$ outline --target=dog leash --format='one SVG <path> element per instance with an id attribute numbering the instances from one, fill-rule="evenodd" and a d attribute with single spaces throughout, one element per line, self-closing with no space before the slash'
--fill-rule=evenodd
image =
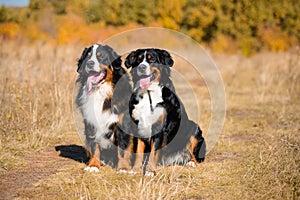
<path id="1" fill-rule="evenodd" d="M 152 104 L 152 99 L 151 98 L 150 91 L 148 89 L 147 91 L 150 103 L 150 108 L 153 113 L 154 110 Z"/>

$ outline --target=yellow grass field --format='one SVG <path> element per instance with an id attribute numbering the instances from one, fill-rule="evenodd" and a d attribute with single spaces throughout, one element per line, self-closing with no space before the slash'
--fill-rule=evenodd
<path id="1" fill-rule="evenodd" d="M 146 177 L 139 175 L 117 174 L 115 169 L 104 165 L 98 173 L 89 173 L 84 171 L 85 164 L 71 159 L 61 157 L 55 147 L 63 145 L 83 145 L 78 135 L 73 116 L 72 102 L 74 85 L 76 77 L 76 61 L 84 47 L 79 45 L 53 46 L 42 43 L 28 44 L 24 42 L 0 41 L 0 48 L 0 120 L 0 199 L 162 199 L 295 199 L 300 199 L 300 57 L 300 50 L 295 48 L 285 53 L 260 53 L 248 58 L 238 55 L 210 54 L 219 68 L 225 85 L 227 105 L 225 123 L 217 144 L 207 156 L 205 161 L 195 168 L 176 166 L 162 168 L 155 177 Z M 208 130 L 210 118 L 210 99 L 205 82 L 191 78 L 190 83 L 195 89 L 201 109 L 201 116 L 199 121 L 204 133 Z M 178 64 L 174 67 L 179 71 L 184 71 L 183 65 Z"/>

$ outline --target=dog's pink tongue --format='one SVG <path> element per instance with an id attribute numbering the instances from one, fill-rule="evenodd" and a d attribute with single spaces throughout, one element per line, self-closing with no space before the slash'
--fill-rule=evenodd
<path id="1" fill-rule="evenodd" d="M 88 93 L 89 95 L 92 89 L 92 85 L 95 84 L 99 83 L 104 78 L 105 74 L 106 73 L 101 72 L 100 74 L 97 74 L 89 76 L 87 80 L 87 87 Z"/>
<path id="2" fill-rule="evenodd" d="M 140 87 L 143 89 L 147 89 L 149 87 L 150 83 L 150 77 L 145 78 L 141 79 L 140 80 Z"/>

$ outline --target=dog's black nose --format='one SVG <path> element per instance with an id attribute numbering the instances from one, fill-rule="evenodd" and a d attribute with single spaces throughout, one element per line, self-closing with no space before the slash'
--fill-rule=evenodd
<path id="1" fill-rule="evenodd" d="M 143 64 L 139 65 L 139 69 L 142 73 L 143 72 L 146 70 L 147 66 Z"/>
<path id="2" fill-rule="evenodd" d="M 87 61 L 87 67 L 89 68 L 93 68 L 95 64 L 96 63 L 92 60 L 88 60 L 90 61 Z"/>

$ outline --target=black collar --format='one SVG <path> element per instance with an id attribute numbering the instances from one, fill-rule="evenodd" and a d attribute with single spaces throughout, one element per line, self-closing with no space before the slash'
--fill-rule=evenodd
<path id="1" fill-rule="evenodd" d="M 150 109 L 152 113 L 154 110 L 152 104 L 152 99 L 150 93 L 150 92 L 151 91 L 147 90 L 148 95 L 150 104 Z"/>
<path id="2" fill-rule="evenodd" d="M 150 106 L 151 111 L 153 112 L 154 110 L 152 104 L 152 99 L 150 94 L 150 90 L 147 89 L 147 93 L 149 98 Z M 150 82 L 154 80 L 155 80 L 156 76 L 157 78 L 157 72 L 156 74 L 155 72 L 151 74 L 150 77 Z M 137 85 L 136 84 L 135 91 L 140 88 L 139 87 L 138 85 Z"/>
<path id="3" fill-rule="evenodd" d="M 150 92 L 148 89 L 147 91 L 150 103 L 150 108 L 153 113 L 154 110 L 152 104 L 152 99 L 150 93 Z M 155 72 L 153 73 L 152 73 L 150 78 L 150 82 L 154 80 L 156 78 L 157 74 Z"/>

